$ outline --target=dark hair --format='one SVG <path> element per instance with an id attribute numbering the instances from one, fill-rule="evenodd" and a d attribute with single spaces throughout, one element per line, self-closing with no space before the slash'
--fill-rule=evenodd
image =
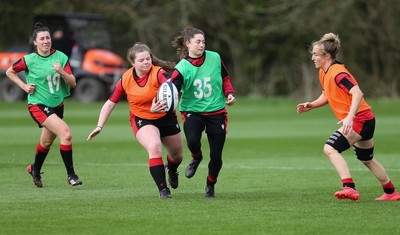
<path id="1" fill-rule="evenodd" d="M 195 28 L 192 26 L 186 26 L 182 32 L 181 30 L 181 34 L 175 37 L 173 41 L 171 42 L 173 47 L 175 47 L 180 58 L 183 58 L 188 52 L 188 50 L 185 44 L 186 41 L 190 41 L 194 36 L 198 34 L 203 34 L 201 35 L 205 36 L 204 32 L 202 30 Z"/>
<path id="2" fill-rule="evenodd" d="M 50 31 L 48 27 L 43 26 L 43 24 L 39 22 L 36 22 L 34 28 L 34 30 L 32 34 L 32 40 L 36 40 L 37 34 L 40 32 L 46 32 L 46 31 L 50 33 Z"/>
<path id="3" fill-rule="evenodd" d="M 150 55 L 152 60 L 152 64 L 161 67 L 168 72 L 172 72 L 173 71 L 176 64 L 175 62 L 165 61 L 160 59 L 153 54 L 152 53 L 150 49 L 146 44 L 140 42 L 136 42 L 132 47 L 128 49 L 127 54 L 127 59 L 132 63 L 133 63 L 136 57 L 136 54 L 142 52 L 146 51 L 149 52 Z"/>

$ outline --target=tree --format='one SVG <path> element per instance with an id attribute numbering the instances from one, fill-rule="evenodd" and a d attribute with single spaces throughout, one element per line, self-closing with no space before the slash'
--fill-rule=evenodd
<path id="1" fill-rule="evenodd" d="M 318 95 L 321 90 L 317 77 L 317 72 L 310 59 L 309 48 L 313 40 L 318 40 L 324 33 L 331 32 L 338 33 L 343 43 L 339 58 L 352 72 L 362 85 L 363 91 L 370 96 L 398 97 L 400 87 L 397 77 L 400 60 L 400 31 L 398 27 L 400 19 L 400 6 L 396 0 L 369 1 L 365 0 L 341 0 L 333 2 L 326 0 L 254 0 L 250 1 L 232 0 L 219 0 L 215 1 L 203 0 L 192 1 L 188 0 L 163 0 L 143 1 L 137 0 L 91 1 L 69 0 L 71 1 L 55 0 L 28 1 L 23 3 L 23 8 L 14 7 L 15 1 L 7 0 L 2 5 L 3 17 L 10 20 L 0 22 L 1 35 L 9 35 L 0 39 L 0 48 L 9 48 L 10 42 L 22 44 L 26 43 L 31 32 L 30 19 L 22 16 L 38 13 L 63 11 L 100 13 L 105 16 L 112 32 L 115 45 L 114 50 L 124 58 L 128 48 L 135 42 L 140 41 L 148 44 L 159 58 L 175 61 L 179 60 L 170 42 L 188 24 L 202 29 L 206 34 L 207 49 L 219 51 L 231 75 L 235 87 L 239 95 L 299 97 L 310 99 Z"/>

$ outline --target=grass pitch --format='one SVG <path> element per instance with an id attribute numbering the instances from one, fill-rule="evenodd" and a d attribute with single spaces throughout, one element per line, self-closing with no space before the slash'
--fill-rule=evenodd
<path id="1" fill-rule="evenodd" d="M 229 117 L 228 134 L 223 157 L 224 163 L 216 188 L 216 198 L 212 200 L 203 199 L 207 172 L 208 144 L 203 137 L 203 150 L 205 157 L 193 179 L 184 178 L 184 170 L 191 157 L 185 145 L 184 160 L 179 169 L 181 173 L 179 189 L 172 190 L 173 199 L 159 200 L 157 189 L 150 175 L 147 163 L 147 154 L 134 138 L 129 124 L 128 107 L 126 103 L 118 104 L 100 135 L 90 142 L 86 142 L 86 137 L 95 126 L 102 103 L 92 104 L 80 104 L 70 100 L 66 101 L 65 118 L 73 132 L 73 147 L 76 172 L 83 181 L 83 186 L 71 187 L 66 180 L 66 173 L 59 152 L 57 139 L 44 164 L 42 179 L 45 186 L 40 189 L 35 187 L 25 169 L 27 165 L 33 162 L 35 148 L 41 132 L 28 114 L 26 103 L 0 104 L 0 234 L 25 234 L 29 233 L 50 234 L 208 234 L 400 234 L 400 202 L 378 202 L 373 200 L 382 194 L 381 186 L 371 173 L 354 157 L 351 150 L 344 152 L 361 198 L 358 202 L 336 200 L 332 194 L 342 187 L 339 177 L 322 152 L 323 143 L 338 126 L 328 106 L 300 115 L 296 114 L 296 101 L 251 99 L 239 98 L 234 106 L 228 107 Z M 400 101 L 373 100 L 368 102 L 372 105 L 377 118 L 375 157 L 385 166 L 396 187 L 400 189 L 399 133 L 400 119 Z"/>

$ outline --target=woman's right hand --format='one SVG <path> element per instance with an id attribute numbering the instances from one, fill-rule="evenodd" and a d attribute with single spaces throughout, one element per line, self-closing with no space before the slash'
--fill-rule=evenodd
<path id="1" fill-rule="evenodd" d="M 304 102 L 306 103 L 301 103 L 297 105 L 297 113 L 300 114 L 308 111 L 312 109 L 312 107 L 311 102 Z"/>
<path id="2" fill-rule="evenodd" d="M 29 94 L 33 94 L 35 91 L 35 84 L 31 83 L 27 83 L 29 84 L 25 84 L 25 86 L 23 88 L 24 91 Z"/>

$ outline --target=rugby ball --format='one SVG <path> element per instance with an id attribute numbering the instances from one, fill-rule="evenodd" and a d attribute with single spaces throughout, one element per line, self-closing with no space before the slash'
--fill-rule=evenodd
<path id="1" fill-rule="evenodd" d="M 160 100 L 164 101 L 167 105 L 167 108 L 166 106 L 165 111 L 170 111 L 175 110 L 177 106 L 179 101 L 178 92 L 176 87 L 172 82 L 168 81 L 161 84 L 158 90 L 157 97 L 158 100 Z"/>

